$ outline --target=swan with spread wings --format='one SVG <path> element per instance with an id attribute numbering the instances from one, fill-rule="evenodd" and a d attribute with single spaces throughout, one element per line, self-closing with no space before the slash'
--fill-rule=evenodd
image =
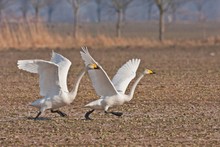
<path id="1" fill-rule="evenodd" d="M 40 60 L 41 59 L 29 60 L 18 60 L 17 65 L 18 63 L 18 68 L 27 71 L 31 73 L 35 73 L 39 74 L 39 77 L 40 95 L 44 97 L 31 103 L 30 105 L 38 108 L 39 112 L 34 119 L 36 120 L 45 110 L 49 109 L 53 113 L 57 113 L 61 116 L 63 117 L 67 116 L 66 114 L 59 110 L 58 109 L 58 108 L 71 104 L 75 98 L 78 90 L 79 84 L 82 78 L 86 71 L 86 68 L 91 68 L 89 67 L 93 65 L 89 65 L 81 72 L 76 81 L 72 91 L 68 92 L 67 81 L 67 77 L 69 69 L 71 65 L 71 63 L 68 59 L 61 55 L 53 51 L 52 53 L 52 57 L 50 61 Z"/>
<path id="2" fill-rule="evenodd" d="M 121 67 L 111 81 L 107 74 L 98 62 L 95 61 L 90 54 L 87 48 L 82 48 L 82 50 L 80 53 L 83 60 L 84 60 L 85 66 L 87 66 L 91 64 L 95 66 L 92 66 L 94 67 L 87 70 L 93 86 L 96 92 L 100 97 L 99 99 L 91 102 L 84 106 L 92 109 L 85 114 L 85 119 L 89 120 L 92 119 L 88 116 L 95 110 L 104 110 L 105 113 L 110 113 L 117 116 L 120 116 L 124 113 L 120 112 L 115 112 L 113 111 L 109 112 L 108 109 L 112 107 L 124 104 L 125 102 L 129 102 L 133 97 L 135 89 L 140 80 L 144 77 L 145 74 L 154 74 L 153 70 L 145 69 L 144 71 L 137 79 L 134 83 L 128 95 L 124 94 L 131 80 L 135 78 L 137 69 L 138 69 L 140 63 L 140 59 L 132 59 L 128 61 Z"/>

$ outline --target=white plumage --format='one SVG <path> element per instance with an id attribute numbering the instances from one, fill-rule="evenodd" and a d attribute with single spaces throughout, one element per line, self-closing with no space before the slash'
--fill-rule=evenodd
<path id="1" fill-rule="evenodd" d="M 100 97 L 101 95 L 100 99 L 93 101 L 86 105 L 84 106 L 93 109 L 85 114 L 85 119 L 90 119 L 89 116 L 93 111 L 99 109 L 103 110 L 107 113 L 108 109 L 115 106 L 121 105 L 131 100 L 133 96 L 135 88 L 141 79 L 145 74 L 150 74 L 155 73 L 150 70 L 146 69 L 140 76 L 136 81 L 132 87 L 130 93 L 126 96 L 125 92 L 131 80 L 135 78 L 137 69 L 138 69 L 140 63 L 140 59 L 134 59 L 130 60 L 123 65 L 118 71 L 111 81 L 110 79 L 104 70 L 99 63 L 96 62 L 92 57 L 88 51 L 87 48 L 82 48 L 81 55 L 81 56 L 84 61 L 86 67 L 90 64 L 96 64 L 97 66 L 98 67 L 88 69 L 88 73 L 92 82 L 92 84 L 96 92 Z M 120 117 L 123 114 L 120 112 L 109 112 Z"/>
<path id="2" fill-rule="evenodd" d="M 57 113 L 61 115 L 62 116 L 66 116 L 66 114 L 58 110 L 57 109 L 66 105 L 68 105 L 73 102 L 76 96 L 79 84 L 81 79 L 85 73 L 86 69 L 83 70 L 77 79 L 75 86 L 71 92 L 68 91 L 67 84 L 67 76 L 71 63 L 68 59 L 57 53 L 53 52 L 52 53 L 52 57 L 50 61 L 40 60 L 39 59 L 33 60 L 18 60 L 17 65 L 18 63 L 18 68 L 32 73 L 36 73 L 39 74 L 40 90 L 40 95 L 45 97 L 40 99 L 39 99 L 30 104 L 33 106 L 39 108 L 39 112 L 35 118 L 36 119 L 38 118 L 40 114 L 44 112 L 45 110 L 50 109 L 52 113 Z"/>
<path id="3" fill-rule="evenodd" d="M 43 96 L 50 96 L 59 94 L 59 93 L 62 88 L 60 83 L 58 74 L 59 72 L 58 68 L 59 68 L 57 64 L 54 63 L 49 61 L 39 60 L 19 60 L 18 63 L 18 68 L 32 73 L 36 73 L 40 75 L 39 76 L 40 80 L 39 79 L 40 85 L 40 95 Z"/>
<path id="4" fill-rule="evenodd" d="M 140 59 L 133 59 L 131 60 L 130 60 L 121 67 L 113 78 L 112 80 L 112 84 L 113 83 L 115 87 L 118 92 L 122 92 L 124 94 L 128 86 L 132 79 L 134 79 L 136 76 L 136 72 L 138 68 L 140 63 Z"/>
<path id="5" fill-rule="evenodd" d="M 89 75 L 92 80 L 93 87 L 96 87 L 95 90 L 97 94 L 101 96 L 105 96 L 114 95 L 118 93 L 113 84 L 109 78 L 107 74 L 103 69 L 99 63 L 98 63 L 94 60 L 90 54 L 87 49 L 83 49 L 83 52 L 80 52 L 81 56 L 85 63 L 85 67 L 86 66 L 90 64 L 95 64 L 97 65 L 99 69 L 97 70 L 88 70 Z"/>

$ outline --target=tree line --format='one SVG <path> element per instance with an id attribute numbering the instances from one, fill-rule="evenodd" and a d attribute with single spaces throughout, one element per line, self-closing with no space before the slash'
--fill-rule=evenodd
<path id="1" fill-rule="evenodd" d="M 152 10 L 156 8 L 158 16 L 159 25 L 158 29 L 159 35 L 159 40 L 162 41 L 164 40 L 165 24 L 165 14 L 169 12 L 169 20 L 175 21 L 177 16 L 176 14 L 178 9 L 189 3 L 194 6 L 194 7 L 198 12 L 198 21 L 202 21 L 205 19 L 203 11 L 207 3 L 213 1 L 217 0 L 208 0 L 210 1 L 204 0 L 0 0 L 0 22 L 2 18 L 2 13 L 7 7 L 11 7 L 15 4 L 18 8 L 18 11 L 20 11 L 24 20 L 27 21 L 27 15 L 30 11 L 34 11 L 34 16 L 35 22 L 38 22 L 39 20 L 41 10 L 46 8 L 47 12 L 46 12 L 48 17 L 47 22 L 51 22 L 53 15 L 54 10 L 58 7 L 61 2 L 65 1 L 72 8 L 74 33 L 72 34 L 76 39 L 78 36 L 78 31 L 80 11 L 81 8 L 92 3 L 96 8 L 96 22 L 102 22 L 103 12 L 108 13 L 111 15 L 115 15 L 116 29 L 116 37 L 121 37 L 122 35 L 121 30 L 125 24 L 127 11 L 133 7 L 145 6 L 148 14 L 148 19 L 150 20 L 152 16 Z"/>

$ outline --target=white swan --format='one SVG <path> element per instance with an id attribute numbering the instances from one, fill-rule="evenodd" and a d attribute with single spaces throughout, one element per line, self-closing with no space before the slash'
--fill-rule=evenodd
<path id="1" fill-rule="evenodd" d="M 101 95 L 100 99 L 93 101 L 86 105 L 84 106 L 93 109 L 85 114 L 85 118 L 88 119 L 92 119 L 88 116 L 95 110 L 103 110 L 106 112 L 104 113 L 109 113 L 113 114 L 117 116 L 120 116 L 124 113 L 118 112 L 108 112 L 108 108 L 124 104 L 125 102 L 129 102 L 132 98 L 134 94 L 135 89 L 140 80 L 144 77 L 145 74 L 153 74 L 154 72 L 148 69 L 145 69 L 144 71 L 139 77 L 133 85 L 129 94 L 127 96 L 125 93 L 126 90 L 128 85 L 131 81 L 131 80 L 135 78 L 136 74 L 136 72 L 140 63 L 140 59 L 134 59 L 130 60 L 121 67 L 113 78 L 112 81 L 110 79 L 99 63 L 96 62 L 92 57 L 88 51 L 87 48 L 82 48 L 81 55 L 82 59 L 83 59 L 86 66 L 90 64 L 95 64 L 98 66 L 92 66 L 95 68 L 91 69 L 93 68 L 88 69 L 88 72 L 94 88 L 96 92 L 100 97 Z"/>
<path id="2" fill-rule="evenodd" d="M 39 112 L 35 118 L 35 121 L 45 110 L 50 109 L 52 113 L 57 113 L 61 116 L 63 117 L 68 116 L 64 113 L 57 109 L 59 108 L 70 104 L 71 104 L 75 98 L 76 97 L 80 81 L 87 70 L 85 69 L 82 71 L 77 79 L 72 91 L 69 92 L 67 86 L 67 76 L 71 63 L 68 59 L 57 53 L 53 52 L 52 53 L 52 57 L 50 61 L 40 60 L 39 59 L 33 60 L 18 60 L 17 65 L 18 63 L 18 68 L 32 73 L 36 73 L 39 74 L 40 90 L 40 95 L 45 97 L 32 102 L 30 105 L 39 108 Z M 85 68 L 91 68 L 89 67 L 93 65 L 90 65 Z"/>

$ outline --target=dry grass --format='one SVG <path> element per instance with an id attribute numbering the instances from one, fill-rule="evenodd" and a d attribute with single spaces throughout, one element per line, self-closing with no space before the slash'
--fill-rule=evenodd
<path id="1" fill-rule="evenodd" d="M 62 29 L 59 31 L 51 31 L 49 27 L 44 24 L 38 23 L 40 24 L 28 23 L 21 23 L 11 24 L 6 22 L 1 25 L 0 34 L 0 48 L 2 49 L 15 48 L 19 49 L 40 48 L 78 48 L 82 46 L 88 46 L 96 48 L 101 48 L 105 47 L 109 48 L 120 47 L 149 47 L 172 46 L 194 46 L 211 45 L 220 44 L 220 37 L 209 37 L 201 39 L 170 39 L 166 40 L 162 43 L 155 39 L 150 38 L 146 37 L 126 37 L 118 38 L 106 35 L 107 34 L 98 34 L 94 36 L 92 32 L 82 34 L 76 39 L 72 37 L 71 32 L 64 35 L 61 33 Z"/>

